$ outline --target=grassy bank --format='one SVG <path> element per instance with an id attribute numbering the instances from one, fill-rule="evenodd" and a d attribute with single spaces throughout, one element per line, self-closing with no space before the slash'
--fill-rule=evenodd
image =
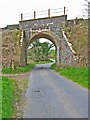
<path id="1" fill-rule="evenodd" d="M 20 118 L 24 117 L 22 116 L 23 114 L 23 110 L 25 102 L 25 97 L 24 99 L 25 95 L 25 92 L 27 88 L 28 84 L 28 79 L 24 78 L 25 79 L 21 78 L 23 79 L 19 79 L 17 83 L 17 80 L 15 80 L 14 87 L 14 98 L 13 111 L 12 118 Z"/>
<path id="2" fill-rule="evenodd" d="M 46 64 L 52 62 L 52 60 L 48 60 L 50 61 L 46 61 L 32 62 L 32 63 L 22 67 L 17 67 L 13 70 L 12 68 L 4 68 L 2 69 L 2 73 L 7 74 L 14 74 L 27 72 L 31 71 L 35 66 L 37 64 Z"/>
<path id="3" fill-rule="evenodd" d="M 65 67 L 57 68 L 54 63 L 51 67 L 53 69 L 57 71 L 60 75 L 64 76 L 73 81 L 79 84 L 84 87 L 88 88 L 88 68 L 86 67 Z"/>
<path id="4" fill-rule="evenodd" d="M 3 87 L 2 92 L 2 96 L 3 94 L 2 99 L 2 118 L 7 118 L 5 119 L 10 118 L 16 118 L 21 117 L 22 119 L 22 113 L 24 101 L 24 95 L 28 84 L 28 80 L 26 79 L 24 79 L 18 80 L 18 83 L 17 80 L 13 79 L 6 77 L 2 77 L 2 89 Z"/>
<path id="5" fill-rule="evenodd" d="M 2 114 L 2 77 L 0 75 L 0 120 L 1 120 Z"/>
<path id="6" fill-rule="evenodd" d="M 13 111 L 13 106 L 14 94 L 13 96 L 14 89 L 12 80 L 6 77 L 2 77 L 2 118 L 11 118 Z"/>
<path id="7" fill-rule="evenodd" d="M 13 74 L 20 73 L 27 72 L 32 70 L 33 67 L 34 69 L 35 63 L 31 63 L 33 64 L 29 64 L 26 66 L 21 67 L 17 67 L 13 70 L 12 68 L 4 68 L 2 69 L 2 73 L 7 74 Z"/>

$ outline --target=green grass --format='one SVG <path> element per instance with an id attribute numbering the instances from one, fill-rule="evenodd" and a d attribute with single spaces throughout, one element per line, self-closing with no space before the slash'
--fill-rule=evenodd
<path id="1" fill-rule="evenodd" d="M 11 118 L 13 111 L 13 103 L 14 97 L 13 93 L 14 89 L 13 85 L 12 80 L 6 77 L 2 77 L 2 118 Z"/>
<path id="2" fill-rule="evenodd" d="M 20 73 L 27 72 L 32 70 L 33 67 L 34 69 L 35 63 L 31 63 L 33 64 L 29 64 L 26 66 L 20 67 L 16 67 L 14 71 L 12 68 L 4 68 L 2 69 L 2 73 L 7 74 L 13 74 Z"/>
<path id="3" fill-rule="evenodd" d="M 3 118 L 4 119 L 16 117 L 18 113 L 21 113 L 21 109 L 20 108 L 18 110 L 17 108 L 16 102 L 18 104 L 18 108 L 20 106 L 20 102 L 23 98 L 23 94 L 24 94 L 28 84 L 28 80 L 26 79 L 18 80 L 18 83 L 17 80 L 6 77 L 3 76 L 2 79 L 2 86 L 1 84 L 2 88 L 2 96 L 1 96 L 2 98 L 0 100 L 0 107 L 3 107 L 1 108 L 0 109 L 1 110 L 0 113 L 1 113 L 0 118 Z M 20 112 L 19 110 L 20 109 Z"/>
<path id="4" fill-rule="evenodd" d="M 86 67 L 65 67 L 57 68 L 55 64 L 54 64 L 50 67 L 53 69 L 57 71 L 60 75 L 64 76 L 73 81 L 79 84 L 84 87 L 88 88 L 88 68 Z"/>
<path id="5" fill-rule="evenodd" d="M 2 73 L 7 74 L 15 74 L 19 73 L 28 72 L 32 70 L 36 64 L 44 64 L 52 62 L 52 60 L 48 60 L 50 61 L 44 61 L 36 62 L 32 62 L 32 63 L 22 67 L 17 67 L 13 70 L 12 68 L 4 68 L 2 69 Z"/>
<path id="6" fill-rule="evenodd" d="M 13 104 L 14 108 L 13 106 L 13 111 L 12 118 L 18 118 L 16 117 L 22 118 L 23 116 L 22 117 L 23 111 L 22 107 L 24 104 L 24 100 L 25 92 L 28 86 L 28 79 L 24 78 L 25 79 L 21 78 L 23 79 L 18 80 L 18 83 L 17 80 L 14 80 L 14 85 L 13 83 L 14 87 L 14 100 Z M 16 103 L 17 103 L 17 104 L 16 105 Z M 22 105 L 22 103 L 23 103 L 23 104 Z"/>
<path id="7" fill-rule="evenodd" d="M 2 77 L 0 75 L 0 120 L 1 120 L 2 114 Z"/>

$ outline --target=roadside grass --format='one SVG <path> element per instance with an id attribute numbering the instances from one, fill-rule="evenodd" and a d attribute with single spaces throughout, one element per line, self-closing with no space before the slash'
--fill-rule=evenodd
<path id="1" fill-rule="evenodd" d="M 2 77 L 0 75 L 0 120 L 1 120 L 2 116 Z"/>
<path id="2" fill-rule="evenodd" d="M 11 118 L 13 111 L 13 103 L 14 97 L 13 93 L 14 89 L 13 85 L 12 80 L 7 77 L 2 77 L 2 118 Z"/>
<path id="3" fill-rule="evenodd" d="M 7 74 L 14 74 L 19 73 L 28 72 L 32 70 L 34 68 L 35 64 L 36 63 L 32 63 L 22 67 L 17 67 L 13 70 L 12 68 L 2 68 L 2 73 Z"/>
<path id="4" fill-rule="evenodd" d="M 61 67 L 59 68 L 55 66 L 57 65 L 54 64 L 50 67 L 55 70 L 61 75 L 68 78 L 69 79 L 79 84 L 84 87 L 89 88 L 90 88 L 89 85 L 90 87 L 88 80 L 88 67 Z"/>
<path id="5" fill-rule="evenodd" d="M 18 80 L 18 83 L 16 79 L 15 81 L 14 88 L 14 102 L 13 107 L 14 105 L 13 111 L 12 118 L 22 118 L 23 116 L 22 117 L 23 113 L 23 109 L 25 102 L 25 97 L 24 99 L 26 88 L 27 90 L 28 84 L 28 80 L 24 78 L 25 79 Z"/>
<path id="6" fill-rule="evenodd" d="M 14 74 L 27 72 L 31 71 L 35 66 L 37 64 L 46 64 L 54 61 L 50 60 L 48 61 L 43 61 L 35 62 L 31 62 L 31 64 L 28 64 L 25 66 L 16 67 L 14 70 L 11 68 L 2 68 L 2 73 L 5 74 Z"/>
<path id="7" fill-rule="evenodd" d="M 2 80 L 2 112 L 1 110 L 2 114 L 2 119 L 15 118 L 21 117 L 22 119 L 22 114 L 23 106 L 22 106 L 24 103 L 24 98 L 23 100 L 24 94 L 25 92 L 28 84 L 28 80 L 27 79 L 23 79 L 19 80 L 18 81 L 12 78 L 4 77 L 3 75 Z"/>

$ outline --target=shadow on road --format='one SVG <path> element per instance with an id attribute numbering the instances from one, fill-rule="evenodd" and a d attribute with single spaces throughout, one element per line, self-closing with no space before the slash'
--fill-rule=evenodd
<path id="1" fill-rule="evenodd" d="M 53 63 L 43 64 L 37 64 L 34 68 L 34 70 L 38 70 L 45 69 L 50 69 L 50 66 L 54 63 L 52 62 Z"/>

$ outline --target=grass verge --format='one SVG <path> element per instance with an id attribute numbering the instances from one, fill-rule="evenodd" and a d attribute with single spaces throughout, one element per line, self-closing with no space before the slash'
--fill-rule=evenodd
<path id="1" fill-rule="evenodd" d="M 2 73 L 5 74 L 14 74 L 27 72 L 31 71 L 35 66 L 37 64 L 46 64 L 54 61 L 50 60 L 48 61 L 44 61 L 36 62 L 32 62 L 32 63 L 25 66 L 20 67 L 16 67 L 14 70 L 11 68 L 2 68 Z"/>
<path id="2" fill-rule="evenodd" d="M 2 99 L 2 117 L 3 119 L 12 118 L 22 118 L 23 111 L 21 110 L 23 110 L 24 102 L 24 95 L 28 84 L 28 80 L 26 79 L 18 80 L 18 83 L 17 80 L 10 78 L 6 77 L 2 77 L 2 89 L 3 87 L 2 92 L 2 96 L 3 94 Z"/>
<path id="3" fill-rule="evenodd" d="M 88 82 L 88 67 L 63 67 L 57 68 L 55 64 L 54 64 L 50 67 L 55 70 L 61 75 L 68 78 L 69 79 L 79 84 L 84 87 L 88 88 L 89 87 Z"/>
<path id="4" fill-rule="evenodd" d="M 12 118 L 22 118 L 23 116 L 23 110 L 25 103 L 25 94 L 28 84 L 28 80 L 24 78 L 25 79 L 18 80 L 18 83 L 16 79 L 15 81 L 14 88 L 14 97 L 15 95 L 14 100 L 14 104 L 13 107 L 14 105 L 13 111 Z"/>
<path id="5" fill-rule="evenodd" d="M 11 118 L 13 111 L 13 106 L 14 94 L 13 96 L 14 89 L 12 80 L 7 77 L 2 77 L 2 118 Z"/>
<path id="6" fill-rule="evenodd" d="M 0 120 L 1 120 L 2 116 L 2 77 L 0 75 Z"/>
<path id="7" fill-rule="evenodd" d="M 34 69 L 35 63 L 31 63 L 33 64 L 29 64 L 25 66 L 21 67 L 17 67 L 13 70 L 12 68 L 4 68 L 2 69 L 2 73 L 7 74 L 13 74 L 20 73 L 27 72 L 32 70 L 33 67 Z"/>

